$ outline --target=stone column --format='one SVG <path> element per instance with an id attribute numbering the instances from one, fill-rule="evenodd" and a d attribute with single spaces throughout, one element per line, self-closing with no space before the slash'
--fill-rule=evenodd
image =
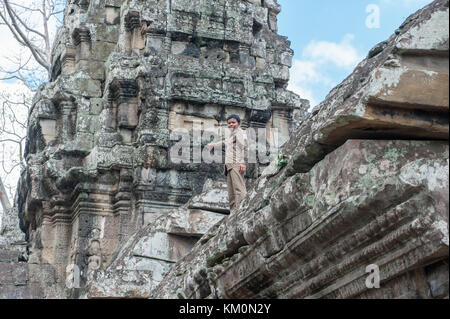
<path id="1" fill-rule="evenodd" d="M 73 45 L 69 44 L 66 44 L 66 48 L 62 58 L 62 74 L 64 75 L 68 75 L 74 73 L 76 69 L 76 49 Z"/>
<path id="2" fill-rule="evenodd" d="M 126 45 L 126 49 L 128 53 L 134 52 L 138 55 L 140 50 L 145 48 L 145 40 L 142 34 L 140 16 L 139 12 L 134 11 L 130 11 L 125 18 L 125 27 L 127 31 L 127 40 L 128 44 Z"/>
<path id="3" fill-rule="evenodd" d="M 277 22 L 277 17 L 278 15 L 281 11 L 281 7 L 277 4 L 276 3 L 273 7 L 269 8 L 268 15 L 268 23 L 269 27 L 273 32 L 277 32 L 278 31 Z"/>
<path id="4" fill-rule="evenodd" d="M 289 128 L 291 124 L 292 120 L 291 121 L 290 111 L 285 109 L 277 109 L 273 111 L 272 122 L 271 127 L 267 127 L 268 131 L 268 138 L 271 143 L 277 143 L 279 147 L 280 147 L 289 140 Z M 276 132 L 274 131 L 276 128 Z"/>
<path id="5" fill-rule="evenodd" d="M 250 57 L 250 49 L 248 45 L 244 44 L 239 44 L 239 54 L 240 64 L 244 66 L 249 67 L 251 66 Z"/>
<path id="6" fill-rule="evenodd" d="M 110 96 L 113 106 L 117 111 L 117 116 L 116 123 L 124 142 L 131 142 L 132 136 L 132 132 L 136 127 L 138 123 L 138 90 L 137 83 L 134 81 L 126 79 L 116 79 L 111 83 L 110 90 Z"/>
<path id="7" fill-rule="evenodd" d="M 75 110 L 76 112 L 74 103 L 70 101 L 62 101 L 60 104 L 61 111 L 62 115 L 62 133 L 61 131 L 63 141 L 69 141 L 73 139 L 75 133 L 74 126 L 74 120 L 77 117 L 72 115 Z"/>
<path id="8" fill-rule="evenodd" d="M 130 205 L 131 201 L 131 193 L 133 181 L 133 174 L 131 169 L 122 168 L 120 172 L 120 178 L 118 190 L 115 196 L 115 203 L 113 207 L 115 218 L 118 219 L 118 233 L 117 244 L 121 243 L 129 237 L 130 233 L 130 226 L 132 226 L 131 219 Z"/>
<path id="9" fill-rule="evenodd" d="M 76 50 L 76 60 L 77 68 L 82 70 L 87 71 L 89 67 L 88 60 L 90 59 L 91 45 L 91 39 L 90 32 L 87 28 L 84 27 L 80 28 L 76 28 L 73 33 L 73 40 Z"/>

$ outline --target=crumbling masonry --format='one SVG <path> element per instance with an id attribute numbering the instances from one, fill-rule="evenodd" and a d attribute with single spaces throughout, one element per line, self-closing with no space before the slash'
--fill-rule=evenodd
<path id="1" fill-rule="evenodd" d="M 19 182 L 16 209 L 11 211 L 0 241 L 0 296 L 4 298 L 100 298 L 123 297 L 156 298 L 448 298 L 448 164 L 448 110 L 449 106 L 448 33 L 448 1 L 437 0 L 413 15 L 386 41 L 377 45 L 357 67 L 312 113 L 307 113 L 309 102 L 286 90 L 293 53 L 286 38 L 277 35 L 277 15 L 281 9 L 275 0 L 71 0 L 67 5 L 64 23 L 54 45 L 51 80 L 38 91 L 30 114 L 26 157 L 28 165 Z M 278 128 L 283 151 L 272 163 L 261 162 L 251 165 L 247 174 L 249 193 L 237 212 L 229 216 L 221 165 L 176 164 L 170 159 L 171 133 L 179 128 L 190 129 L 226 128 L 226 116 L 232 113 L 240 114 L 245 128 L 263 128 L 272 143 L 271 128 Z M 371 289 L 366 283 L 369 265 L 379 268 L 381 289 Z M 19 222 L 25 236 L 16 229 Z"/>

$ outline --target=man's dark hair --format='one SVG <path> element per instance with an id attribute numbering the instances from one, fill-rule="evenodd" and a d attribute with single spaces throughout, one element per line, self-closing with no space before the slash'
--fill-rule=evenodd
<path id="1" fill-rule="evenodd" d="M 236 119 L 238 123 L 241 123 L 241 120 L 239 116 L 235 114 L 233 114 L 229 116 L 228 115 L 227 122 L 231 119 Z"/>

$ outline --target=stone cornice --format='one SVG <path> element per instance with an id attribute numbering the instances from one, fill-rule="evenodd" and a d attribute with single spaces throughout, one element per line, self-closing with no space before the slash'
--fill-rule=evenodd
<path id="1" fill-rule="evenodd" d="M 141 27 L 141 23 L 140 16 L 139 12 L 135 11 L 131 11 L 126 15 L 125 20 L 125 29 L 126 27 L 127 31 L 131 31 L 137 28 L 139 28 Z"/>
<path id="2" fill-rule="evenodd" d="M 77 46 L 81 43 L 88 43 L 91 41 L 90 30 L 84 27 L 80 27 L 82 28 L 77 28 L 73 31 L 72 38 L 73 36 L 74 45 Z"/>
<path id="3" fill-rule="evenodd" d="M 115 78 L 110 84 L 109 91 L 109 100 L 112 101 L 118 101 L 118 102 L 132 98 L 138 97 L 138 86 L 135 80 Z"/>

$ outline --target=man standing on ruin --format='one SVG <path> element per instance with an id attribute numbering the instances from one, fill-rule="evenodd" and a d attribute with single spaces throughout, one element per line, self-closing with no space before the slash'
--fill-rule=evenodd
<path id="1" fill-rule="evenodd" d="M 227 177 L 228 195 L 230 208 L 230 212 L 233 212 L 239 205 L 246 195 L 247 192 L 245 183 L 244 174 L 246 171 L 246 164 L 248 156 L 248 144 L 246 134 L 241 128 L 241 120 L 238 115 L 232 114 L 227 119 L 228 127 L 231 131 L 230 137 L 218 143 L 208 144 L 208 149 L 211 150 L 216 147 L 221 147 L 225 146 L 225 174 Z"/>

